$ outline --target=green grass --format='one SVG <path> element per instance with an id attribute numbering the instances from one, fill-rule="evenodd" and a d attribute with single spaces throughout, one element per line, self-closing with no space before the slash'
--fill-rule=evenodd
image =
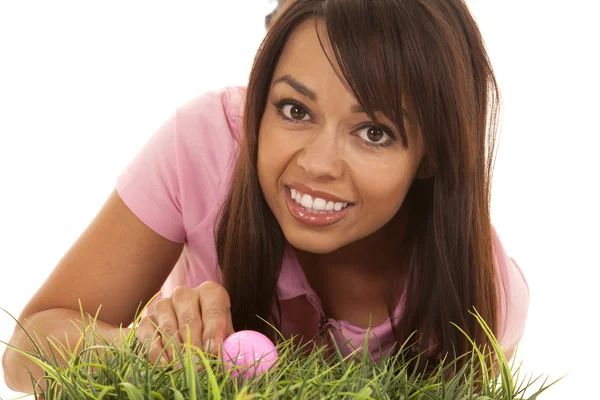
<path id="1" fill-rule="evenodd" d="M 190 345 L 189 334 L 183 349 L 175 348 L 179 359 L 166 366 L 153 365 L 147 361 L 145 346 L 136 339 L 135 330 L 141 316 L 137 317 L 128 336 L 123 338 L 118 349 L 94 333 L 94 322 L 84 327 L 80 340 L 72 353 L 64 346 L 45 339 L 51 346 L 51 354 L 44 354 L 29 335 L 36 349 L 33 353 L 15 349 L 33 360 L 47 372 L 40 387 L 47 387 L 43 392 L 36 390 L 35 395 L 44 394 L 45 399 L 172 399 L 176 400 L 189 399 L 399 399 L 406 400 L 429 399 L 535 399 L 556 382 L 548 383 L 547 378 L 522 376 L 521 367 L 507 361 L 493 335 L 476 311 L 473 315 L 486 330 L 492 344 L 491 350 L 481 349 L 474 344 L 471 352 L 451 360 L 444 359 L 425 374 L 416 368 L 416 356 L 409 356 L 410 345 L 406 341 L 396 355 L 374 362 L 366 351 L 367 357 L 343 357 L 339 351 L 326 358 L 322 347 L 307 353 L 304 346 L 295 346 L 292 340 L 285 340 L 277 345 L 279 358 L 274 368 L 251 379 L 231 378 L 231 371 L 225 370 L 222 360 Z M 57 360 L 57 353 L 70 360 L 64 366 Z M 32 393 L 37 385 L 32 378 Z M 458 360 L 467 360 L 460 368 Z"/>

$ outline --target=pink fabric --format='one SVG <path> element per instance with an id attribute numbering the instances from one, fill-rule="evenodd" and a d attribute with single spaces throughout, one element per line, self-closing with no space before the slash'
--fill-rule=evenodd
<path id="1" fill-rule="evenodd" d="M 186 243 L 182 255 L 162 288 L 162 297 L 169 297 L 177 285 L 195 287 L 208 280 L 223 282 L 218 268 L 213 234 L 219 208 L 228 188 L 239 146 L 242 120 L 244 88 L 227 88 L 220 91 L 207 93 L 178 108 L 173 116 L 158 130 L 117 179 L 116 188 L 120 196 L 134 214 L 157 233 L 174 242 Z M 297 334 L 309 339 L 318 333 L 319 320 L 324 315 L 320 300 L 311 287 L 289 244 L 285 250 L 280 277 L 277 284 L 277 294 L 282 306 L 282 332 L 286 338 Z M 507 256 L 497 235 L 494 231 L 497 265 L 506 293 L 501 302 L 500 343 L 507 353 L 512 351 L 523 334 L 529 302 L 529 288 L 517 264 Z M 356 347 L 362 347 L 368 330 L 347 323 L 330 319 L 325 326 L 331 331 L 339 344 L 344 345 L 342 335 Z M 374 360 L 379 358 L 378 342 L 385 355 L 394 342 L 389 320 L 371 329 L 369 347 Z M 400 301 L 394 313 L 397 322 L 402 315 L 403 301 Z M 351 346 L 342 346 L 342 353 L 346 356 L 351 350 Z"/>

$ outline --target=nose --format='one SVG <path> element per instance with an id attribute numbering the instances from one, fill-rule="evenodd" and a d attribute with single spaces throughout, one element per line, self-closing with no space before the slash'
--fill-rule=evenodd
<path id="1" fill-rule="evenodd" d="M 306 143 L 297 158 L 298 165 L 307 172 L 307 174 L 316 179 L 321 178 L 327 178 L 334 179 L 342 176 L 344 169 L 344 163 L 342 159 L 343 149 L 343 141 L 338 139 L 335 132 L 316 132 Z"/>

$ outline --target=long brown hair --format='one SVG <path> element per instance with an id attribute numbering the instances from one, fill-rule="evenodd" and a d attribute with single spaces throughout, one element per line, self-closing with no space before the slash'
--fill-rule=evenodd
<path id="1" fill-rule="evenodd" d="M 392 319 L 392 327 L 399 342 L 418 330 L 426 343 L 436 344 L 436 354 L 463 354 L 470 349 L 468 341 L 450 322 L 456 323 L 479 344 L 487 343 L 486 335 L 469 312 L 474 306 L 497 335 L 498 278 L 495 271 L 489 206 L 499 99 L 495 78 L 477 25 L 463 0 L 294 0 L 274 19 L 255 58 L 246 93 L 242 142 L 230 189 L 223 206 L 216 232 L 216 246 L 225 286 L 230 295 L 234 330 L 254 329 L 273 337 L 273 333 L 257 315 L 274 322 L 273 303 L 277 304 L 280 322 L 281 312 L 275 292 L 283 255 L 285 238 L 261 191 L 257 174 L 257 152 L 259 129 L 274 71 L 287 40 L 298 25 L 308 19 L 322 20 L 337 64 L 342 72 L 340 76 L 369 115 L 374 119 L 374 111 L 379 110 L 394 122 L 406 140 L 402 114 L 403 100 L 409 102 L 424 140 L 426 156 L 432 178 L 415 180 L 402 207 L 408 210 L 407 241 L 403 242 L 408 262 L 407 289 L 401 327 L 398 331 Z M 391 318 L 396 302 L 389 295 L 388 308 Z"/>

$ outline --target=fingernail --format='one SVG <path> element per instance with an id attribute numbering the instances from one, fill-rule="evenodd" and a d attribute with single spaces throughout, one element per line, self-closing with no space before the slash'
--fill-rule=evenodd
<path id="1" fill-rule="evenodd" d="M 212 340 L 210 339 L 208 340 L 207 340 L 204 346 L 204 351 L 206 352 L 210 352 L 210 347 Z"/>
<path id="2" fill-rule="evenodd" d="M 166 357 L 164 356 L 163 355 L 160 359 L 160 364 L 161 366 L 165 366 L 168 365 L 168 361 Z"/>

